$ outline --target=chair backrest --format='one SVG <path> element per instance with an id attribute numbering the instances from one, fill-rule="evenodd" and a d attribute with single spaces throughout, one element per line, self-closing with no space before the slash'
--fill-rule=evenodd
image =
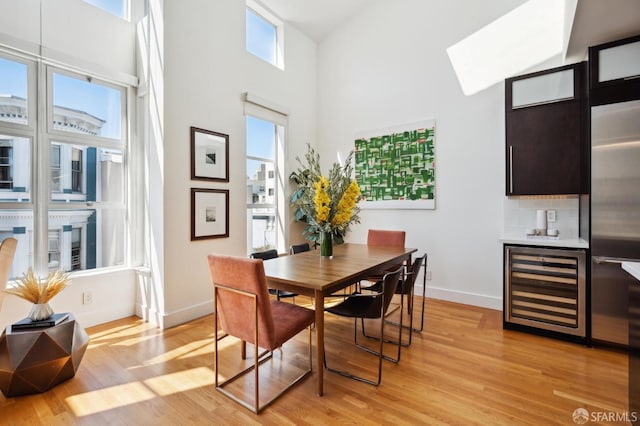
<path id="1" fill-rule="evenodd" d="M 420 269 L 426 260 L 427 255 L 426 253 L 419 257 L 415 258 L 410 272 L 406 274 L 406 278 L 401 284 L 402 288 L 397 292 L 401 292 L 405 294 L 409 294 L 415 283 L 416 278 L 419 273 Z"/>
<path id="2" fill-rule="evenodd" d="M 406 233 L 405 231 L 387 230 L 382 230 L 370 229 L 368 232 L 367 243 L 369 245 L 376 246 L 405 247 L 405 239 Z"/>
<path id="3" fill-rule="evenodd" d="M 298 253 L 310 251 L 310 247 L 309 243 L 303 243 L 299 244 L 293 245 L 290 248 L 289 253 L 292 254 L 296 254 Z"/>
<path id="4" fill-rule="evenodd" d="M 253 342 L 255 337 L 255 325 L 254 306 L 257 306 L 258 342 L 260 347 L 271 350 L 275 348 L 275 329 L 262 259 L 255 259 L 218 255 L 209 255 L 208 259 L 212 283 L 214 287 L 217 314 L 223 331 L 245 341 Z M 255 295 L 256 305 L 254 305 L 254 299 Z"/>
<path id="5" fill-rule="evenodd" d="M 371 304 L 368 310 L 364 316 L 366 318 L 379 318 L 385 315 L 388 309 L 394 294 L 395 294 L 396 290 L 402 270 L 402 268 L 398 268 L 397 270 L 386 273 L 383 277 L 382 283 L 383 285 L 382 290 L 378 295 L 374 296 L 376 298 L 375 302 Z"/>
<path id="6" fill-rule="evenodd" d="M 17 245 L 17 241 L 14 237 L 5 238 L 0 245 L 0 290 L 5 289 L 10 276 L 10 273 Z M 0 291 L 0 309 L 2 306 L 5 292 Z"/>
<path id="7" fill-rule="evenodd" d="M 250 255 L 251 258 L 255 259 L 259 259 L 266 260 L 276 258 L 278 257 L 278 253 L 276 249 L 270 249 L 272 250 L 268 250 L 261 252 L 255 252 L 251 254 Z"/>

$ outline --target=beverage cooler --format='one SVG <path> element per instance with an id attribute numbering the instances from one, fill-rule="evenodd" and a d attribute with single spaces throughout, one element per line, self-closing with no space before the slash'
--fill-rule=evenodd
<path id="1" fill-rule="evenodd" d="M 504 249 L 505 262 L 504 281 L 504 328 L 512 328 L 545 331 L 582 339 L 586 338 L 586 325 L 585 262 L 586 254 L 584 249 L 557 249 L 523 246 L 512 246 L 506 245 Z"/>

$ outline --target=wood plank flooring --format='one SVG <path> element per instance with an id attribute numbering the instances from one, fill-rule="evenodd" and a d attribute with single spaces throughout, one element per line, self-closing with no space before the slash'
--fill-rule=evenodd
<path id="1" fill-rule="evenodd" d="M 403 349 L 399 365 L 384 362 L 382 384 L 376 388 L 325 371 L 325 396 L 316 397 L 316 373 L 291 390 L 260 414 L 255 415 L 215 390 L 213 386 L 213 340 L 215 331 L 211 315 L 164 331 L 133 317 L 90 328 L 91 343 L 75 377 L 42 394 L 11 398 L 0 397 L 0 425 L 206 425 L 233 424 L 316 425 L 339 424 L 377 425 L 573 425 L 573 411 L 581 407 L 591 412 L 625 412 L 627 408 L 627 355 L 619 351 L 597 348 L 502 329 L 501 312 L 427 298 L 425 332 L 414 335 L 412 347 Z M 375 358 L 353 347 L 353 321 L 327 315 L 325 335 L 328 362 L 349 369 L 367 365 L 360 372 L 373 375 L 377 367 Z M 261 383 L 268 394 L 284 375 L 294 375 L 307 359 L 307 334 L 302 332 L 261 369 Z M 221 340 L 221 373 L 227 376 L 240 365 L 238 344 L 231 338 Z M 235 389 L 251 394 L 251 381 L 238 384 Z"/>

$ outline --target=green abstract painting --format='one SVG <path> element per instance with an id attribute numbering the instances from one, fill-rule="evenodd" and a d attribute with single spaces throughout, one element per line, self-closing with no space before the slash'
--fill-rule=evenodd
<path id="1" fill-rule="evenodd" d="M 365 132 L 355 140 L 355 176 L 362 192 L 363 200 L 359 205 L 364 209 L 370 208 L 387 209 L 435 209 L 435 120 L 424 122 L 401 126 L 387 130 Z"/>

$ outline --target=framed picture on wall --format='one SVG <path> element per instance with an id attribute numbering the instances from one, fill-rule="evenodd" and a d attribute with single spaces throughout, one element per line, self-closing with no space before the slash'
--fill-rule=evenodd
<path id="1" fill-rule="evenodd" d="M 424 121 L 395 126 L 390 128 L 360 132 L 359 136 L 355 138 L 355 176 L 363 198 L 359 204 L 361 209 L 435 209 L 436 170 L 435 165 L 435 119 L 428 119 Z"/>
<path id="2" fill-rule="evenodd" d="M 229 139 L 228 135 L 209 130 L 192 127 L 190 128 L 191 150 L 191 179 L 198 180 L 204 180 L 228 182 L 229 180 L 228 170 L 229 164 L 229 153 L 228 149 Z"/>
<path id="3" fill-rule="evenodd" d="M 229 190 L 195 188 L 191 188 L 191 241 L 204 239 L 223 238 L 229 237 Z"/>

